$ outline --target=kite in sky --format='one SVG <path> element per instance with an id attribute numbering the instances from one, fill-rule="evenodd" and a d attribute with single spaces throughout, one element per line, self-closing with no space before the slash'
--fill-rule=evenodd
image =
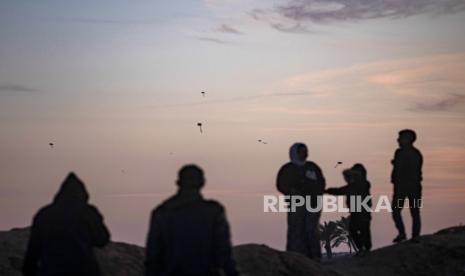
<path id="1" fill-rule="evenodd" d="M 344 163 L 340 161 L 338 162 L 337 162 L 334 168 L 337 168 L 338 166 L 343 164 Z"/>
<path id="2" fill-rule="evenodd" d="M 199 127 L 200 131 L 200 133 L 203 133 L 202 127 L 202 123 L 200 122 L 198 122 L 197 125 Z"/>

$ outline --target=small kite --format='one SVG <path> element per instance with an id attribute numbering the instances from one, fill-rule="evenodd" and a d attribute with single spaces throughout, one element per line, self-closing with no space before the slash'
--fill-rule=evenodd
<path id="1" fill-rule="evenodd" d="M 203 91 L 201 92 L 201 93 L 204 98 L 206 93 L 207 92 Z"/>
<path id="2" fill-rule="evenodd" d="M 200 133 L 203 133 L 202 127 L 202 123 L 200 122 L 198 122 L 197 125 L 199 127 L 200 131 Z"/>
<path id="3" fill-rule="evenodd" d="M 264 144 L 268 144 L 268 143 L 260 139 L 256 141 L 259 141 L 257 142 Z"/>
<path id="4" fill-rule="evenodd" d="M 338 162 L 337 162 L 334 168 L 337 168 L 338 166 L 343 164 L 344 163 L 340 161 Z"/>
<path id="5" fill-rule="evenodd" d="M 51 148 L 52 150 L 54 147 L 54 143 L 50 142 L 49 145 Z"/>

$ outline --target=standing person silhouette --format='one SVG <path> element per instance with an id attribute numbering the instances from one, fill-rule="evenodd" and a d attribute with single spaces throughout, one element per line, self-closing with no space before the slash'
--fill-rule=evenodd
<path id="1" fill-rule="evenodd" d="M 110 234 L 103 222 L 103 218 L 96 207 L 88 204 L 89 196 L 83 183 L 74 173 L 70 173 L 64 181 L 54 199 L 53 203 L 42 208 L 34 217 L 29 240 L 23 266 L 23 276 L 53 276 L 57 275 L 76 276 L 96 276 L 100 275 L 98 264 L 93 252 L 93 247 L 103 247 L 109 242 Z"/>
<path id="2" fill-rule="evenodd" d="M 360 210 L 356 205 L 363 201 L 368 197 L 370 197 L 370 189 L 371 185 L 367 178 L 367 172 L 365 168 L 362 164 L 358 163 L 351 168 L 343 171 L 343 175 L 347 185 L 337 188 L 332 188 L 326 189 L 326 193 L 334 195 L 342 195 L 346 196 L 346 203 L 348 207 L 354 206 L 356 207 L 350 210 L 349 223 L 349 233 L 353 240 L 357 248 L 359 254 L 363 254 L 371 250 L 372 245 L 370 225 L 371 221 L 371 213 L 360 206 Z M 367 204 L 371 209 L 372 205 L 371 199 L 369 199 Z"/>
<path id="3" fill-rule="evenodd" d="M 155 209 L 152 213 L 146 247 L 145 276 L 161 275 L 166 276 L 199 275 L 223 275 L 234 276 L 238 274 L 232 256 L 229 225 L 226 218 L 224 207 L 218 202 L 204 199 L 200 192 L 205 182 L 203 171 L 195 165 L 187 165 L 179 170 L 177 184 L 179 188 L 178 192 Z"/>
<path id="4" fill-rule="evenodd" d="M 393 167 L 391 178 L 394 188 L 392 207 L 392 214 L 395 225 L 398 231 L 398 236 L 392 241 L 395 243 L 400 242 L 406 239 L 405 227 L 401 215 L 401 211 L 405 202 L 405 198 L 408 198 L 408 203 L 412 219 L 412 240 L 415 242 L 420 234 L 421 226 L 420 214 L 422 187 L 422 170 L 423 158 L 421 152 L 416 148 L 413 145 L 416 140 L 416 134 L 413 130 L 405 129 L 399 132 L 398 142 L 399 146 L 392 161 Z"/>
<path id="5" fill-rule="evenodd" d="M 291 161 L 282 166 L 278 173 L 277 180 L 277 187 L 279 191 L 285 195 L 294 196 L 310 196 L 310 206 L 314 208 L 318 207 L 318 198 L 322 196 L 325 189 L 325 179 L 321 170 L 317 164 L 307 160 L 308 154 L 308 150 L 306 145 L 302 143 L 296 143 L 290 147 L 289 155 Z M 300 253 L 310 258 L 317 260 L 321 259 L 321 251 L 319 229 L 319 222 L 321 214 L 321 209 L 318 211 L 308 211 L 305 204 L 302 206 L 295 206 L 295 212 L 289 211 L 287 217 L 287 237 L 286 250 Z"/>

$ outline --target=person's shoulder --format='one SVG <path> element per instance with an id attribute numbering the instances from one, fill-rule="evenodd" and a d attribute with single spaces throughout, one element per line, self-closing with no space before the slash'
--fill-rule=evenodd
<path id="1" fill-rule="evenodd" d="M 40 223 L 48 220 L 53 217 L 55 212 L 54 213 L 55 206 L 52 202 L 51 204 L 48 204 L 42 207 L 37 211 L 33 217 L 33 223 Z"/>
<path id="2" fill-rule="evenodd" d="M 399 148 L 396 149 L 394 154 L 395 156 L 396 157 L 397 157 L 403 153 L 404 151 L 405 153 L 405 149 L 399 147 Z"/>
<path id="3" fill-rule="evenodd" d="M 83 209 L 86 214 L 97 215 L 97 216 L 101 216 L 101 214 L 97 207 L 94 205 L 88 204 L 87 203 Z"/>
<path id="4" fill-rule="evenodd" d="M 421 152 L 418 148 L 414 147 L 412 147 L 413 152 L 416 152 L 414 153 L 420 156 L 422 156 Z"/>
<path id="5" fill-rule="evenodd" d="M 371 182 L 367 180 L 366 182 L 365 180 L 365 186 L 369 191 L 371 187 Z"/>
<path id="6" fill-rule="evenodd" d="M 290 174 L 294 174 L 293 173 L 296 167 L 294 166 L 296 165 L 291 162 L 289 162 L 281 166 L 278 172 L 278 177 L 284 177 Z"/>
<path id="7" fill-rule="evenodd" d="M 219 209 L 224 210 L 224 206 L 218 201 L 213 199 L 208 199 L 204 200 L 204 202 L 206 205 L 213 207 L 211 208 L 215 208 Z"/>
<path id="8" fill-rule="evenodd" d="M 286 170 L 292 168 L 294 168 L 295 165 L 291 162 L 289 162 L 285 163 L 285 164 L 281 166 L 280 170 Z"/>
<path id="9" fill-rule="evenodd" d="M 311 168 L 315 168 L 316 169 L 321 170 L 317 163 L 316 163 L 313 161 L 306 161 L 306 166 Z"/>
<path id="10" fill-rule="evenodd" d="M 50 213 L 53 208 L 53 204 L 47 204 L 39 209 L 34 216 L 35 219 L 41 218 L 48 215 L 48 213 Z"/>
<path id="11" fill-rule="evenodd" d="M 97 207 L 96 206 L 91 204 L 87 204 L 85 208 L 90 211 L 95 212 L 99 212 Z"/>
<path id="12" fill-rule="evenodd" d="M 163 211 L 169 207 L 173 202 L 174 200 L 174 196 L 171 197 L 163 201 L 158 205 L 154 208 L 152 210 L 152 214 L 158 213 Z"/>
<path id="13" fill-rule="evenodd" d="M 208 200 L 204 200 L 203 202 L 207 208 L 211 209 L 212 210 L 216 213 L 224 213 L 225 211 L 225 207 L 219 202 L 215 200 L 211 199 L 206 199 Z"/>

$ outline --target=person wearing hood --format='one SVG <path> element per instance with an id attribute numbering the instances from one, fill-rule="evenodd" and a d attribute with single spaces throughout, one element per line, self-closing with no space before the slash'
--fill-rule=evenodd
<path id="1" fill-rule="evenodd" d="M 104 247 L 110 241 L 110 234 L 103 221 L 103 217 L 95 207 L 88 204 L 89 196 L 83 183 L 74 173 L 70 173 L 62 184 L 52 203 L 40 209 L 33 219 L 29 240 L 23 264 L 23 276 L 49 276 L 56 275 L 79 276 L 96 276 L 100 275 L 98 264 L 93 252 L 93 247 Z"/>
<path id="2" fill-rule="evenodd" d="M 278 173 L 277 180 L 277 189 L 286 196 L 302 196 L 310 198 L 310 206 L 314 209 L 319 206 L 318 200 L 323 194 L 326 184 L 322 171 L 318 165 L 311 161 L 307 161 L 308 154 L 308 150 L 306 145 L 302 143 L 295 143 L 289 150 L 290 161 L 281 167 Z M 319 232 L 319 222 L 321 214 L 321 210 L 315 211 L 308 211 L 305 205 L 301 206 L 295 206 L 295 212 L 291 211 L 293 206 L 287 216 L 287 237 L 286 250 L 300 253 L 310 258 L 317 260 L 321 260 L 321 250 Z"/>
<path id="3" fill-rule="evenodd" d="M 226 216 L 224 207 L 216 201 L 204 199 L 200 191 L 205 182 L 203 171 L 197 165 L 187 165 L 179 170 L 177 184 L 180 190 L 152 211 L 146 246 L 145 276 L 212 275 L 221 275 L 234 276 L 238 275 L 232 255 L 232 249 L 229 226 Z"/>
<path id="4" fill-rule="evenodd" d="M 365 168 L 362 164 L 356 164 L 351 168 L 343 171 L 343 175 L 347 185 L 337 188 L 329 188 L 324 192 L 334 195 L 342 195 L 346 196 L 346 203 L 348 208 L 350 208 L 349 225 L 349 233 L 355 244 L 359 253 L 364 253 L 371 250 L 372 245 L 371 238 L 370 224 L 371 222 L 371 215 L 370 210 L 366 210 L 363 206 L 356 206 L 370 196 L 370 189 L 371 185 L 367 178 L 367 172 Z M 367 202 L 367 206 L 371 208 L 372 204 L 371 197 Z"/>

